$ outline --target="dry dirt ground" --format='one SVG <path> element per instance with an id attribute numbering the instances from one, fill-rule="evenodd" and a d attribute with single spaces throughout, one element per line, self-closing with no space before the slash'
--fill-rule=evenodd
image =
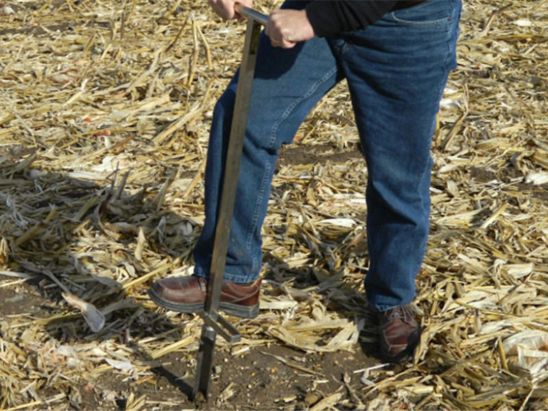
<path id="1" fill-rule="evenodd" d="M 418 280 L 417 307 L 424 332 L 414 361 L 404 366 L 385 366 L 375 356 L 375 327 L 365 306 L 362 281 L 368 266 L 364 220 L 367 211 L 363 195 L 367 174 L 356 136 L 349 98 L 343 83 L 312 112 L 291 146 L 283 148 L 277 170 L 264 235 L 265 264 L 261 314 L 249 322 L 232 319 L 244 338 L 233 347 L 219 341 L 210 402 L 188 400 L 194 369 L 201 319 L 162 311 L 149 301 L 146 290 L 154 279 L 167 275 L 188 274 L 192 269 L 191 251 L 203 222 L 203 174 L 212 107 L 238 64 L 244 25 L 215 19 L 205 1 L 185 0 L 155 1 L 3 0 L 0 9 L 0 410 L 19 410 L 348 410 L 467 409 L 506 410 L 547 409 L 548 287 L 546 190 L 548 162 L 546 134 L 546 3 L 534 1 L 493 2 L 478 0 L 465 1 L 458 67 L 449 80 L 434 141 L 434 170 L 432 186 L 432 227 L 428 253 Z M 69 304 L 62 291 L 72 293 L 106 319 L 94 332 L 77 307 Z M 259 0 L 256 6 L 271 10 L 277 2 Z"/>

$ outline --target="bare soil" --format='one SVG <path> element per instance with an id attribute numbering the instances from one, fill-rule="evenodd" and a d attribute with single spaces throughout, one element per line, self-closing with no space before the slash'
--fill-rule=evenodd
<path id="1" fill-rule="evenodd" d="M 186 356 L 176 353 L 168 354 L 155 363 L 142 352 L 142 360 L 157 364 L 149 378 L 140 379 L 138 385 L 131 376 L 109 371 L 94 379 L 90 379 L 89 375 L 82 375 L 79 381 L 78 406 L 70 405 L 70 409 L 93 410 L 121 410 L 132 409 L 130 402 L 141 397 L 147 401 L 144 409 L 171 410 L 190 409 L 219 410 L 271 410 L 278 409 L 305 410 L 334 393 L 341 392 L 347 400 L 345 407 L 339 404 L 338 409 L 356 409 L 361 401 L 357 393 L 364 384 L 360 380 L 362 373 L 357 371 L 380 364 L 374 356 L 374 345 L 362 344 L 353 352 L 342 351 L 310 354 L 279 344 L 271 344 L 252 348 L 234 356 L 230 348 L 223 344 L 217 350 L 209 401 L 200 396 L 194 400 L 190 399 L 196 363 L 195 355 Z M 36 287 L 26 284 L 15 287 L 0 288 L 0 316 L 4 318 L 22 315 L 32 318 L 40 318 L 55 310 L 55 302 L 42 296 Z M 363 336 L 370 339 L 375 325 L 370 323 Z M 128 348 L 136 349 L 129 341 Z M 60 339 L 61 344 L 67 340 Z"/>

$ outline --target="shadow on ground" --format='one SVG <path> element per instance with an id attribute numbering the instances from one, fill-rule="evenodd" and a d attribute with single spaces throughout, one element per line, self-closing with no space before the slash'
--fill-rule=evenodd
<path id="1" fill-rule="evenodd" d="M 165 189 L 154 192 L 146 186 L 138 190 L 125 189 L 128 174 L 114 173 L 109 177 L 110 184 L 104 185 L 60 173 L 32 168 L 35 153 L 16 147 L 0 152 L 0 240 L 3 244 L 0 266 L 4 279 L 11 277 L 20 278 L 25 282 L 0 287 L 1 311 L 3 318 L 27 315 L 38 321 L 59 344 L 81 343 L 114 339 L 121 343 L 141 361 L 150 365 L 157 378 L 163 378 L 187 396 L 192 392 L 189 384 L 153 359 L 135 341 L 166 333 L 165 341 L 177 341 L 178 335 L 168 332 L 176 327 L 167 316 L 143 303 L 147 300 L 141 280 L 156 269 L 155 263 L 167 265 L 189 257 L 195 237 L 195 222 L 162 208 Z M 95 333 L 91 331 L 77 310 L 69 307 L 62 296 L 63 292 L 72 294 L 100 310 L 106 317 L 105 327 Z M 124 399 L 119 399 L 119 406 L 124 409 Z"/>
<path id="2" fill-rule="evenodd" d="M 130 379 L 123 379 L 111 371 L 102 375 L 107 387 L 120 394 L 115 402 L 118 409 L 131 409 L 126 393 L 134 392 L 153 400 L 171 399 L 181 406 L 197 406 L 210 410 L 214 402 L 193 404 L 188 400 L 191 390 L 189 375 L 194 372 L 195 364 L 176 351 L 162 356 L 161 362 L 151 357 L 137 342 L 164 334 L 166 343 L 179 341 L 179 334 L 171 332 L 182 326 L 174 323 L 171 317 L 154 309 L 145 293 L 146 283 L 152 279 L 151 273 L 164 265 L 179 266 L 188 260 L 198 232 L 195 221 L 165 209 L 162 205 L 169 181 L 162 185 L 163 189 L 144 187 L 135 190 L 126 188 L 127 174 L 115 173 L 109 177 L 110 184 L 99 184 L 66 174 L 33 168 L 33 152 L 15 153 L 5 152 L 0 158 L 0 237 L 8 243 L 4 266 L 7 272 L 28 274 L 24 284 L 0 288 L 0 296 L 4 301 L 1 311 L 4 317 L 26 314 L 41 322 L 51 337 L 60 344 L 116 341 L 141 362 L 150 365 L 156 382 L 136 389 Z M 293 269 L 267 255 L 266 262 L 277 272 L 267 271 L 266 278 L 275 281 L 291 279 L 296 289 L 317 285 L 329 309 L 336 310 L 350 320 L 365 319 L 361 338 L 362 352 L 307 353 L 278 344 L 261 344 L 248 350 L 219 349 L 211 394 L 217 408 L 235 405 L 235 409 L 256 409 L 261 406 L 282 407 L 287 403 L 298 409 L 307 409 L 315 398 L 324 398 L 341 389 L 351 391 L 349 380 L 358 385 L 360 376 L 349 371 L 369 367 L 379 363 L 369 356 L 375 353 L 376 329 L 359 290 L 341 282 L 319 282 L 311 268 Z M 68 306 L 62 296 L 63 288 L 105 312 L 107 326 L 93 334 L 78 311 Z M 83 397 L 82 409 L 96 409 L 106 404 L 97 392 Z M 238 326 L 261 330 L 262 319 Z M 167 269 L 154 275 L 166 274 Z"/>

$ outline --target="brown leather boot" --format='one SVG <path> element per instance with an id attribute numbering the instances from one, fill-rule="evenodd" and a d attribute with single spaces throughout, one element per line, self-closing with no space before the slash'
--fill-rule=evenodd
<path id="1" fill-rule="evenodd" d="M 379 326 L 380 352 L 382 359 L 388 362 L 401 362 L 412 357 L 420 339 L 420 328 L 415 317 L 414 311 L 410 305 L 403 305 L 389 310 L 385 312 L 377 312 L 377 318 Z"/>
<path id="2" fill-rule="evenodd" d="M 207 292 L 207 280 L 196 276 L 189 276 L 185 277 L 169 277 L 154 282 L 149 290 L 149 295 L 156 304 L 171 311 L 187 313 L 198 313 L 203 311 Z M 253 318 L 257 316 L 259 311 L 259 295 L 261 279 L 249 284 L 237 284 L 226 280 L 223 284 L 221 292 L 220 309 L 231 315 L 246 318 Z"/>

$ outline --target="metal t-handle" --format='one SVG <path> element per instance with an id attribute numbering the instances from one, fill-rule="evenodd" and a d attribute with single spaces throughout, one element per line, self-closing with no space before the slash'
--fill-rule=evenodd
<path id="1" fill-rule="evenodd" d="M 236 12 L 242 16 L 247 18 L 249 20 L 253 20 L 262 25 L 265 26 L 267 25 L 269 17 L 266 15 L 254 9 L 244 6 L 239 3 L 236 3 L 235 8 Z"/>

